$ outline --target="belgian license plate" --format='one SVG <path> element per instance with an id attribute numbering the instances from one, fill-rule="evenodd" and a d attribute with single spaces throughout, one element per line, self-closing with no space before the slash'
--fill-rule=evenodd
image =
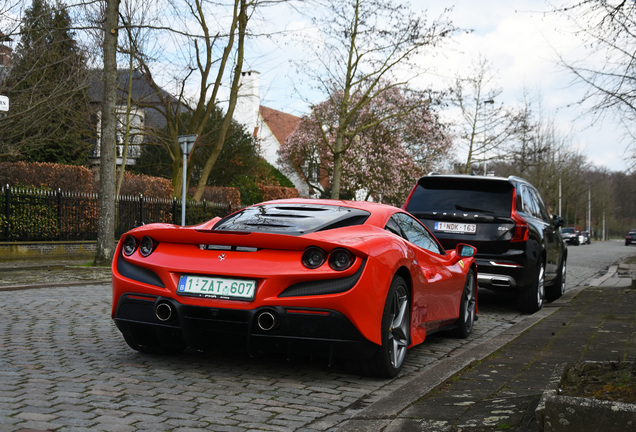
<path id="1" fill-rule="evenodd" d="M 476 234 L 476 224 L 457 223 L 445 222 L 435 222 L 435 231 L 449 233 L 472 234 Z"/>
<path id="2" fill-rule="evenodd" d="M 232 299 L 243 300 L 253 300 L 255 295 L 256 285 L 256 280 L 250 280 L 210 277 L 192 276 L 181 276 L 179 282 L 177 289 L 177 294 L 195 296 L 207 298 Z"/>

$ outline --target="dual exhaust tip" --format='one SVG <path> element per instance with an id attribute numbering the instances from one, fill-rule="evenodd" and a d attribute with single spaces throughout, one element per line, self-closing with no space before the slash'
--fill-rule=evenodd
<path id="1" fill-rule="evenodd" d="M 270 331 L 274 330 L 280 326 L 280 320 L 278 314 L 275 312 L 266 310 L 259 313 L 257 317 L 257 324 L 259 329 L 263 331 Z"/>
<path id="2" fill-rule="evenodd" d="M 257 316 L 256 322 L 259 329 L 263 331 L 271 331 L 277 329 L 280 324 L 280 319 L 277 313 L 273 311 L 266 310 L 259 313 Z M 168 301 L 159 301 L 155 307 L 155 314 L 158 320 L 162 322 L 167 322 L 177 318 L 176 310 L 173 304 Z"/>
<path id="3" fill-rule="evenodd" d="M 155 314 L 158 320 L 162 322 L 166 322 L 171 320 L 176 317 L 176 311 L 174 307 L 171 302 L 165 301 L 161 301 L 156 304 L 155 309 Z"/>

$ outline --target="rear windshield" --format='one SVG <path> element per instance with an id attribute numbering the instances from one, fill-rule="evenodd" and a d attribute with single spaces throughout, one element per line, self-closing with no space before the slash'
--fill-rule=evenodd
<path id="1" fill-rule="evenodd" d="M 573 228 L 562 228 L 561 232 L 564 233 L 574 233 L 575 229 Z"/>
<path id="2" fill-rule="evenodd" d="M 413 214 L 446 211 L 463 211 L 481 213 L 489 215 L 509 217 L 511 212 L 512 204 L 512 185 L 505 181 L 483 181 L 468 179 L 454 179 L 430 177 L 423 177 L 420 181 L 409 202 L 406 210 Z"/>
<path id="3" fill-rule="evenodd" d="M 260 232 L 296 235 L 348 226 L 364 224 L 370 215 L 367 211 L 339 206 L 294 204 L 270 204 L 246 208 L 242 211 L 224 218 L 213 227 L 213 231 L 227 231 Z"/>

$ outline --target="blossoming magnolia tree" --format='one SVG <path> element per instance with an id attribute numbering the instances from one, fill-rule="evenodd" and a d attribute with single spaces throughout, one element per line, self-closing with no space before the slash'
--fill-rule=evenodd
<path id="1" fill-rule="evenodd" d="M 370 199 L 400 206 L 418 177 L 436 167 L 449 154 L 451 142 L 437 116 L 431 109 L 430 101 L 421 94 L 386 85 L 384 91 L 361 109 L 349 125 L 345 135 L 342 157 L 341 187 L 343 198 Z M 303 117 L 298 127 L 287 139 L 279 151 L 279 162 L 298 172 L 315 195 L 328 196 L 333 176 L 338 102 L 342 95 L 334 90 L 329 99 L 313 108 L 310 114 Z"/>

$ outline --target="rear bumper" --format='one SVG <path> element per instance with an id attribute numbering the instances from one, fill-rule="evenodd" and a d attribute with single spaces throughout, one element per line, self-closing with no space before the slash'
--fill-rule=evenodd
<path id="1" fill-rule="evenodd" d="M 251 310 L 225 309 L 198 306 L 184 305 L 170 298 L 150 296 L 144 294 L 126 293 L 120 297 L 113 319 L 119 330 L 126 336 L 133 339 L 163 338 L 168 336 L 181 338 L 186 345 L 198 350 L 208 350 L 224 346 L 244 347 L 250 352 L 261 350 L 290 352 L 309 351 L 313 353 L 349 358 L 369 357 L 377 350 L 377 346 L 364 338 L 351 322 L 342 314 L 334 310 L 272 306 L 261 307 Z"/>
<path id="2" fill-rule="evenodd" d="M 533 277 L 529 272 L 525 265 L 514 261 L 509 261 L 497 260 L 489 258 L 482 258 L 477 259 L 478 273 L 478 283 L 480 287 L 503 291 L 515 291 L 523 289 Z"/>

